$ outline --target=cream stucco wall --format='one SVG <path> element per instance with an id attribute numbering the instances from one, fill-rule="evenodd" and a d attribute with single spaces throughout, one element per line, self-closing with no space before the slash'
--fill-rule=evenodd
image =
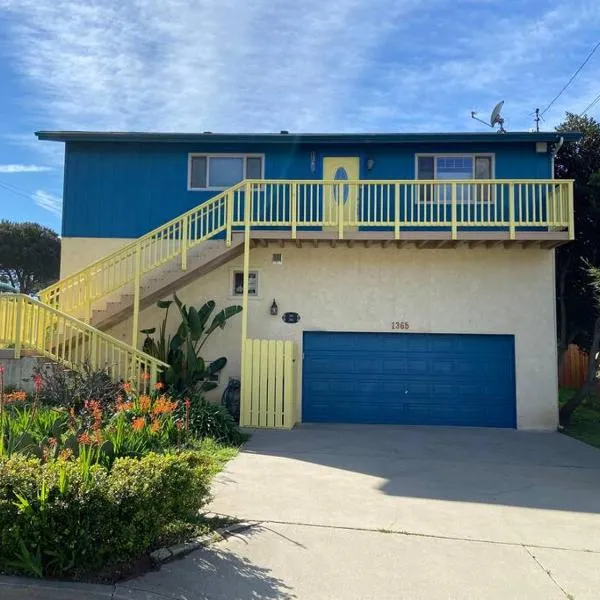
<path id="1" fill-rule="evenodd" d="M 85 267 L 91 263 L 115 251 L 132 240 L 124 238 L 81 238 L 63 237 L 61 240 L 61 278 L 65 277 Z"/>
<path id="2" fill-rule="evenodd" d="M 302 331 L 309 330 L 389 332 L 393 321 L 408 321 L 410 333 L 396 332 L 402 336 L 413 332 L 511 334 L 515 336 L 518 427 L 522 429 L 555 429 L 557 424 L 557 388 L 553 251 L 534 249 L 457 249 L 429 250 L 370 247 L 287 247 L 254 248 L 251 255 L 251 267 L 260 271 L 260 297 L 249 300 L 249 337 L 290 339 L 302 344 Z M 187 304 L 198 305 L 209 299 L 215 299 L 218 306 L 242 301 L 229 295 L 231 270 L 242 266 L 241 257 L 179 290 L 179 297 Z M 230 360 L 222 381 L 240 374 L 240 316 L 236 316 L 223 331 L 217 331 L 206 349 L 206 359 L 224 355 Z M 275 297 L 281 314 L 293 310 L 301 315 L 301 322 L 293 325 L 283 323 L 280 316 L 272 317 L 268 310 Z M 153 307 L 143 311 L 140 317 L 140 329 L 160 323 L 162 311 Z M 130 322 L 124 322 L 111 332 L 119 338 L 130 341 Z M 283 265 L 272 265 L 272 254 L 282 253 Z M 169 324 L 173 330 L 177 324 L 176 312 L 172 311 Z"/>

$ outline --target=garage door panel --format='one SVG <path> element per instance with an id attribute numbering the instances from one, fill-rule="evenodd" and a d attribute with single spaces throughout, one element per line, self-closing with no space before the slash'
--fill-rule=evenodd
<path id="1" fill-rule="evenodd" d="M 515 427 L 514 340 L 512 336 L 432 334 L 333 333 L 311 331 L 304 336 L 303 391 L 303 420 L 321 422 L 386 423 Z"/>

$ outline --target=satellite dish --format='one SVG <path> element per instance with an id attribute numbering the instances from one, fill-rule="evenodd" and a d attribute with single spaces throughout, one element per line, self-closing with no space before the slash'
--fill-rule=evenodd
<path id="1" fill-rule="evenodd" d="M 499 132 L 504 133 L 505 131 L 503 126 L 504 120 L 501 115 L 501 111 L 504 103 L 504 101 L 500 101 L 494 108 L 491 114 L 490 121 L 490 125 L 492 128 L 499 124 Z"/>
<path id="2" fill-rule="evenodd" d="M 477 117 L 477 112 L 473 111 L 471 113 L 471 117 L 476 120 L 488 126 L 488 127 L 495 128 L 496 125 L 499 125 L 498 133 L 507 133 L 503 126 L 504 122 L 504 118 L 501 116 L 501 112 L 504 102 L 505 101 L 500 101 L 494 108 L 491 114 L 489 123 Z"/>

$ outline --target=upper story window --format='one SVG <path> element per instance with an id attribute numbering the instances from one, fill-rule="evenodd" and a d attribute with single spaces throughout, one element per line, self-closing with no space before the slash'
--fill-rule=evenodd
<path id="1" fill-rule="evenodd" d="M 434 180 L 489 179 L 493 178 L 493 155 L 417 155 L 417 179 Z"/>
<path id="2" fill-rule="evenodd" d="M 225 189 L 245 179 L 264 179 L 264 155 L 228 154 L 189 154 L 188 185 L 188 190 L 206 190 Z"/>
<path id="3" fill-rule="evenodd" d="M 418 180 L 458 180 L 489 180 L 493 178 L 493 155 L 489 154 L 473 155 L 428 155 L 417 155 L 417 167 L 416 171 Z M 494 196 L 492 187 L 488 185 L 472 185 L 459 183 L 455 186 L 457 203 L 471 203 L 482 200 L 488 202 L 493 200 Z M 419 202 L 435 202 L 444 204 L 452 201 L 452 194 L 453 186 L 449 184 L 424 184 L 418 191 Z"/>

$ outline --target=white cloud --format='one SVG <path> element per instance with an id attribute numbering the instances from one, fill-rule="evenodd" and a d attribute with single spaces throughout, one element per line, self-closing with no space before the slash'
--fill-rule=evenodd
<path id="1" fill-rule="evenodd" d="M 36 104 L 26 106 L 39 128 L 168 131 L 258 131 L 457 130 L 480 127 L 468 117 L 471 109 L 489 110 L 497 100 L 504 99 L 507 124 L 513 129 L 531 126 L 530 112 L 550 101 L 588 51 L 600 25 L 596 0 L 530 2 L 507 0 L 501 9 L 497 3 L 469 0 L 421 2 L 417 0 L 342 0 L 293 2 L 214 0 L 193 1 L 185 0 L 89 0 L 0 0 L 11 20 L 11 44 L 0 49 L 35 90 Z M 579 110 L 596 95 L 599 61 L 591 61 L 572 88 L 548 115 L 548 126 L 567 109 Z"/>
<path id="2" fill-rule="evenodd" d="M 52 170 L 52 168 L 44 166 L 37 165 L 15 164 L 0 164 L 0 173 L 4 174 L 21 173 L 34 173 L 47 172 Z"/>
<path id="3" fill-rule="evenodd" d="M 36 190 L 33 195 L 33 199 L 37 205 L 46 210 L 57 216 L 60 216 L 62 211 L 62 199 L 51 194 L 43 190 Z"/>

